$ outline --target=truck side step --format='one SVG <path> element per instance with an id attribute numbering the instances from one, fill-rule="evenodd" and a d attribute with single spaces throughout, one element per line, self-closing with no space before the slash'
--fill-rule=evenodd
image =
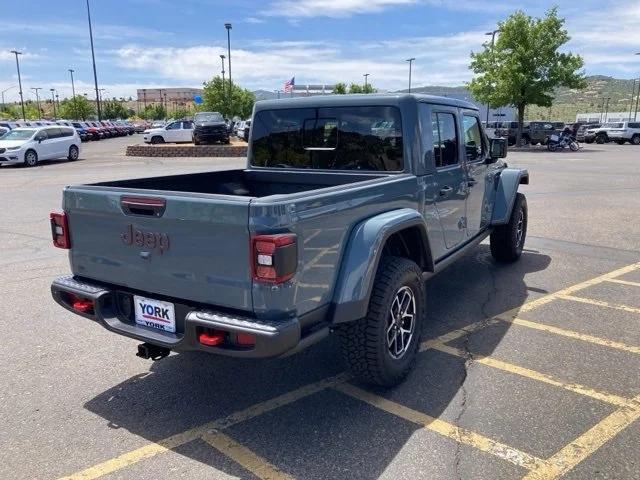
<path id="1" fill-rule="evenodd" d="M 148 343 L 143 343 L 138 345 L 138 350 L 136 356 L 146 359 L 151 359 L 155 361 L 159 360 L 169 355 L 170 349 L 162 347 Z"/>

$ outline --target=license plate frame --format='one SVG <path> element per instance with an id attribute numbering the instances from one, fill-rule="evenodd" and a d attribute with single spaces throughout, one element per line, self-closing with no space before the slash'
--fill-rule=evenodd
<path id="1" fill-rule="evenodd" d="M 160 331 L 171 333 L 176 333 L 175 310 L 175 306 L 173 303 L 135 295 L 133 297 L 134 304 L 135 320 L 136 324 Z"/>

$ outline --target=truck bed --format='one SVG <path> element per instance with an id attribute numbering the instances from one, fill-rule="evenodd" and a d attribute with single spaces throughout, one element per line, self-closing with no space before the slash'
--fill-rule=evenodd
<path id="1" fill-rule="evenodd" d="M 385 174 L 376 174 L 304 172 L 298 172 L 294 174 L 290 172 L 245 170 L 226 170 L 200 173 L 155 177 L 127 180 L 103 182 L 92 185 L 104 187 L 114 187 L 126 189 L 213 194 L 217 194 L 257 198 L 275 195 L 290 194 L 370 180 L 386 176 Z"/>

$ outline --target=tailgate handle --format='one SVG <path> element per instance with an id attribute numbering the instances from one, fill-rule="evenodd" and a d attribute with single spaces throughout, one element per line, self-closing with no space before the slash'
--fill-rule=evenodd
<path id="1" fill-rule="evenodd" d="M 124 213 L 128 215 L 137 215 L 161 217 L 164 213 L 166 206 L 166 202 L 165 198 L 124 196 L 121 199 L 121 207 Z"/>

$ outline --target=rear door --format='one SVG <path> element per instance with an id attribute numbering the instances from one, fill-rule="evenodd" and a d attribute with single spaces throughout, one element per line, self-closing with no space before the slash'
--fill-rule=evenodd
<path id="1" fill-rule="evenodd" d="M 460 153 L 461 152 L 460 135 L 461 128 L 458 124 L 457 108 L 433 105 L 431 115 L 431 124 L 433 132 L 433 152 L 436 168 L 436 180 L 437 184 L 436 205 L 438 216 L 444 235 L 446 249 L 450 249 L 461 243 L 465 237 L 466 219 L 465 205 L 467 196 L 467 179 Z"/>
<path id="2" fill-rule="evenodd" d="M 139 291 L 149 298 L 172 298 L 248 311 L 252 310 L 248 220 L 250 198 L 208 194 L 184 193 L 97 186 L 68 187 L 64 196 L 64 209 L 67 213 L 71 238 L 70 258 L 73 274 Z"/>
<path id="3" fill-rule="evenodd" d="M 191 142 L 192 140 L 193 122 L 191 121 L 182 121 L 181 123 L 180 138 L 179 142 Z"/>

